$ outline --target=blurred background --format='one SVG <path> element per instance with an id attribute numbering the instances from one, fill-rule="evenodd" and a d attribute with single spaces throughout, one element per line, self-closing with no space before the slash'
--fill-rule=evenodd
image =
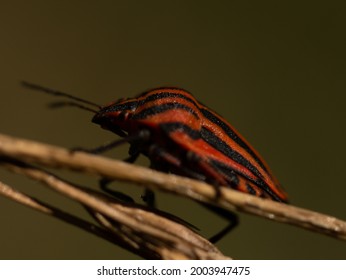
<path id="1" fill-rule="evenodd" d="M 75 108 L 49 109 L 47 104 L 58 99 L 51 96 L 26 90 L 18 84 L 22 79 L 73 94 L 100 104 L 106 104 L 121 97 L 130 97 L 154 87 L 165 86 L 178 86 L 190 91 L 200 100 L 228 119 L 264 157 L 288 193 L 292 204 L 346 219 L 345 197 L 346 137 L 345 129 L 346 111 L 345 82 L 346 66 L 345 47 L 346 7 L 344 1 L 152 1 L 58 1 L 2 1 L 0 12 L 0 133 L 31 139 L 69 148 L 78 146 L 93 147 L 114 140 L 116 136 L 91 123 L 92 114 Z M 0 259 L 137 259 L 138 257 L 78 229 L 0 197 Z M 240 225 L 216 245 L 226 254 L 237 259 L 346 259 L 346 243 L 322 235 L 240 213 Z M 193 202 L 166 194 L 159 194 L 158 206 L 187 220 L 201 229 L 201 234 L 209 237 L 228 223 Z M 0 169 L 0 180 L 25 192 L 89 219 L 81 207 L 44 188 L 39 184 Z M 97 189 L 97 178 L 65 172 L 66 176 L 78 183 Z M 131 185 L 114 182 L 113 187 L 129 194 L 140 201 L 141 190 Z M 126 157 L 128 146 L 111 151 L 106 156 L 122 159 Z M 144 159 L 137 164 L 147 164 Z"/>

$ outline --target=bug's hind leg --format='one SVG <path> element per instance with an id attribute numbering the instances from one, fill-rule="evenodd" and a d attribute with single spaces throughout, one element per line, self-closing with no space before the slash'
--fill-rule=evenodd
<path id="1" fill-rule="evenodd" d="M 150 167 L 152 169 L 164 172 L 170 172 L 168 165 L 179 166 L 180 164 L 180 160 L 176 157 L 172 155 L 164 149 L 155 144 L 150 145 L 150 146 L 148 150 L 148 155 L 151 160 Z M 142 196 L 142 200 L 149 206 L 155 208 L 156 208 L 156 200 L 154 191 L 153 191 L 149 189 L 145 189 L 145 191 Z"/>
<path id="2" fill-rule="evenodd" d="M 213 212 L 222 218 L 228 221 L 228 225 L 218 232 L 211 237 L 209 239 L 210 242 L 215 243 L 222 239 L 225 236 L 230 232 L 238 225 L 239 221 L 238 216 L 234 213 L 232 212 L 216 206 L 208 205 L 202 205 L 204 206 L 209 210 Z"/>
<path id="3" fill-rule="evenodd" d="M 199 170 L 208 175 L 208 182 L 214 186 L 215 190 L 215 202 L 221 197 L 220 186 L 233 186 L 235 182 L 235 178 L 226 175 L 208 160 L 203 158 L 199 156 L 194 153 L 188 152 L 187 156 L 187 160 L 190 161 L 190 164 L 194 164 L 197 168 Z M 209 239 L 210 242 L 215 243 L 221 239 L 238 225 L 238 216 L 232 212 L 216 206 L 202 204 L 202 205 L 222 218 L 230 222 L 228 225 Z"/>
<path id="4" fill-rule="evenodd" d="M 228 179 L 224 174 L 219 172 L 215 167 L 197 155 L 190 153 L 187 154 L 186 159 L 188 161 L 189 165 L 194 167 L 193 169 L 188 166 L 183 164 L 180 159 L 164 149 L 155 145 L 150 146 L 150 157 L 155 159 L 156 164 L 152 166 L 155 169 L 166 172 L 170 170 L 167 165 L 178 170 L 179 174 L 183 174 L 192 178 L 205 181 L 206 177 L 201 174 L 207 174 L 210 179 L 207 181 L 214 186 L 216 191 L 215 200 L 217 200 L 221 195 L 219 187 L 221 185 L 228 186 Z M 201 204 L 205 207 L 219 216 L 229 221 L 228 225 L 209 239 L 210 241 L 214 243 L 218 241 L 231 231 L 238 223 L 238 217 L 234 213 L 216 206 Z"/>

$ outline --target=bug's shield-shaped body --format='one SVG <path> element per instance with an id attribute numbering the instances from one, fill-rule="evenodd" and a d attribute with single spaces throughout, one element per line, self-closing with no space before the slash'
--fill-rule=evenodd
<path id="1" fill-rule="evenodd" d="M 228 122 L 211 110 L 197 101 L 190 93 L 178 88 L 159 88 L 144 93 L 135 98 L 120 100 L 102 108 L 93 118 L 93 122 L 123 137 L 136 134 L 142 130 L 150 131 L 150 138 L 143 141 L 137 141 L 131 142 L 131 150 L 146 155 L 156 169 L 167 171 L 200 179 L 215 185 L 222 185 L 231 187 L 240 191 L 282 202 L 287 202 L 287 196 L 280 187 L 278 181 L 274 178 L 266 164 L 259 155 L 246 141 Z"/>

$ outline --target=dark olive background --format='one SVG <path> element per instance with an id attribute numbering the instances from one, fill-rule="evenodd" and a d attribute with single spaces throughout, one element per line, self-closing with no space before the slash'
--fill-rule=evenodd
<path id="1" fill-rule="evenodd" d="M 346 193 L 345 172 L 346 162 L 345 103 L 345 43 L 346 11 L 344 1 L 136 1 L 9 1 L 0 5 L 0 95 L 0 124 L 2 133 L 68 147 L 82 146 L 91 147 L 113 140 L 115 136 L 91 123 L 92 114 L 73 108 L 50 110 L 45 106 L 55 98 L 19 87 L 19 81 L 23 79 L 75 94 L 104 105 L 121 97 L 130 97 L 150 88 L 168 85 L 181 87 L 190 91 L 200 100 L 221 114 L 241 132 L 265 158 L 289 194 L 292 204 L 346 219 L 345 201 Z M 138 257 L 80 230 L 0 197 L 0 259 L 133 259 Z M 241 213 L 241 225 L 219 243 L 218 247 L 226 254 L 239 259 L 346 259 L 346 243 L 325 236 Z M 159 207 L 185 218 L 200 228 L 203 235 L 210 236 L 227 223 L 193 202 L 162 193 L 159 197 Z M 1 181 L 89 219 L 80 207 L 35 183 L 0 169 Z M 59 172 L 79 183 L 97 188 L 97 178 Z M 134 186 L 117 183 L 113 186 L 128 192 L 139 200 L 140 190 Z M 126 157 L 126 147 L 106 154 L 119 159 Z"/>

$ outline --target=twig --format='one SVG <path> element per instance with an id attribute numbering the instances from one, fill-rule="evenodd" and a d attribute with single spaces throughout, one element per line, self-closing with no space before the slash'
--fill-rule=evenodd
<path id="1" fill-rule="evenodd" d="M 119 239 L 116 239 L 114 235 L 109 233 L 109 231 L 104 229 L 100 227 L 61 210 L 37 199 L 29 196 L 10 187 L 2 182 L 0 182 L 0 194 L 18 203 L 28 207 L 42 213 L 49 215 L 72 225 L 80 228 L 86 231 L 104 239 L 114 244 L 119 245 L 128 249 Z"/>
<path id="2" fill-rule="evenodd" d="M 24 175 L 41 182 L 56 191 L 79 202 L 86 207 L 103 226 L 107 229 L 106 234 L 102 232 L 105 236 L 100 236 L 116 243 L 129 250 L 145 258 L 156 259 L 225 259 L 229 258 L 221 254 L 214 245 L 182 225 L 174 222 L 148 210 L 133 204 L 127 204 L 118 202 L 103 194 L 73 185 L 47 172 L 16 160 L 10 160 L 3 158 L 2 165 L 15 173 Z M 0 192 L 16 201 L 41 211 L 45 213 L 52 214 L 51 208 L 42 208 L 42 204 L 35 204 L 28 197 L 13 190 L 9 191 L 3 183 L 0 187 Z M 15 195 L 7 195 L 11 193 L 15 193 Z"/>
<path id="3" fill-rule="evenodd" d="M 290 224 L 334 237 L 339 239 L 346 240 L 346 222 L 330 216 L 316 212 L 263 199 L 226 188 L 220 188 L 220 192 L 216 201 L 216 193 L 214 187 L 202 182 L 174 175 L 166 174 L 142 167 L 98 156 L 80 152 L 72 152 L 62 148 L 22 139 L 15 138 L 0 134 L 0 155 L 22 160 L 26 162 L 41 164 L 45 166 L 68 169 L 92 174 L 112 179 L 136 183 L 136 184 L 177 194 L 188 197 L 201 202 L 216 205 L 228 210 L 237 210 L 263 217 L 276 221 Z"/>

